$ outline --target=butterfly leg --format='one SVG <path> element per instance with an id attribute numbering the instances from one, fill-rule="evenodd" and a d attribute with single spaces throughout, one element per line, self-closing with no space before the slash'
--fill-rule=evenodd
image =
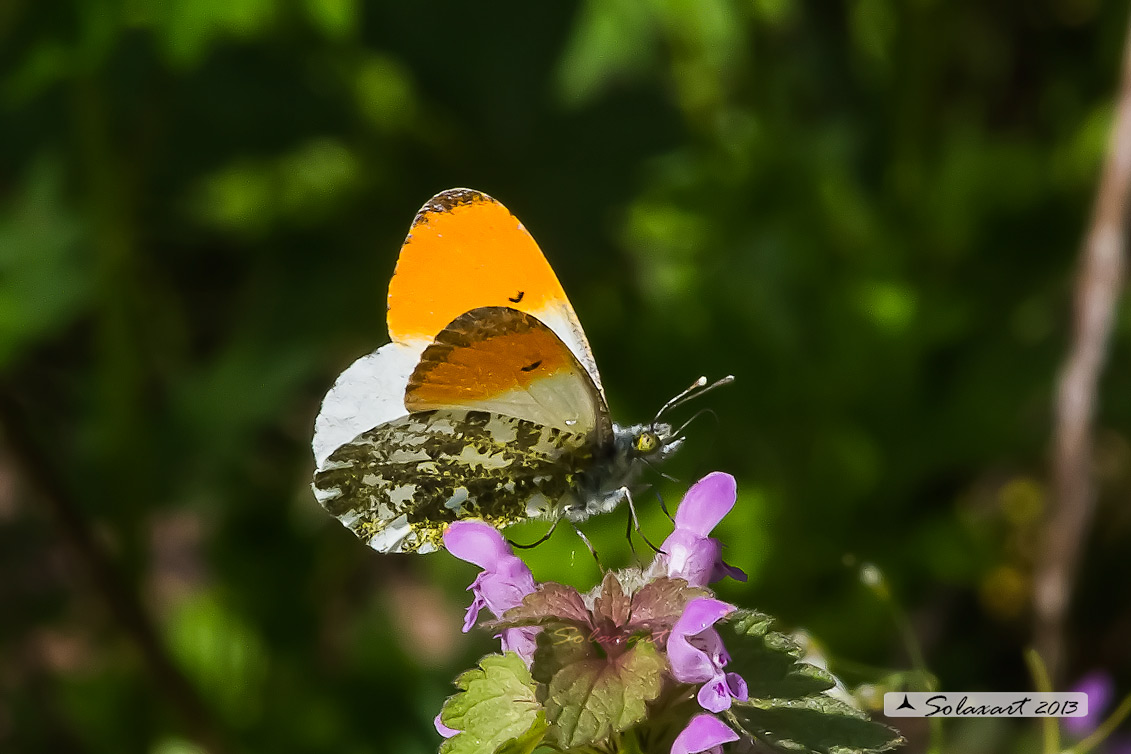
<path id="1" fill-rule="evenodd" d="M 657 487 L 654 491 L 659 502 L 660 503 L 660 507 L 665 516 L 674 524 L 674 519 L 673 517 L 667 508 L 664 499 L 658 489 Z"/>
<path id="2" fill-rule="evenodd" d="M 562 518 L 558 517 L 553 524 L 547 533 L 533 543 L 524 545 L 520 544 L 508 539 L 508 543 L 513 547 L 521 549 L 531 549 L 547 541 L 553 534 Z"/>
<path id="3" fill-rule="evenodd" d="M 674 519 L 666 506 L 666 504 L 658 488 L 650 484 L 646 485 L 648 486 L 642 487 L 642 491 L 652 490 L 656 496 L 660 504 L 660 507 L 665 516 L 674 524 Z M 671 478 L 669 476 L 664 474 L 665 478 Z"/>
<path id="4" fill-rule="evenodd" d="M 651 470 L 657 473 L 662 477 L 672 482 L 678 483 L 680 481 L 672 476 L 658 469 L 645 459 L 644 460 L 645 462 Z M 656 488 L 656 495 L 659 500 L 661 509 L 667 518 L 674 523 L 674 519 L 667 509 L 664 499 Z"/>
<path id="5" fill-rule="evenodd" d="M 578 536 L 587 547 L 594 559 L 600 572 L 604 573 L 605 570 L 594 547 L 588 538 L 572 520 L 570 522 Z"/>
<path id="6" fill-rule="evenodd" d="M 632 536 L 633 528 L 633 518 L 630 514 L 626 519 L 626 530 L 625 535 L 634 558 L 638 558 Z"/>
<path id="7" fill-rule="evenodd" d="M 635 530 L 648 545 L 657 553 L 662 553 L 661 549 L 651 542 L 641 528 L 631 492 L 628 487 L 621 487 L 618 491 L 627 502 L 630 515 L 631 522 Z"/>

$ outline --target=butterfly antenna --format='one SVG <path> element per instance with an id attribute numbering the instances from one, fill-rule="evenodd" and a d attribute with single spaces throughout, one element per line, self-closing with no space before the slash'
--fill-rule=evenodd
<path id="1" fill-rule="evenodd" d="M 704 408 L 699 410 L 678 429 L 672 432 L 673 439 L 682 439 L 683 432 L 697 419 L 705 414 L 708 414 L 715 418 L 716 422 L 718 422 L 718 417 L 716 412 L 710 408 Z"/>
<path id="2" fill-rule="evenodd" d="M 652 423 L 656 424 L 666 411 L 673 407 L 680 401 L 697 390 L 700 389 L 706 385 L 706 376 L 701 376 L 687 388 L 676 395 L 669 400 L 659 409 L 655 415 Z"/>
<path id="3" fill-rule="evenodd" d="M 664 404 L 653 419 L 653 426 L 667 412 L 689 401 L 715 389 L 734 381 L 734 375 L 727 376 L 708 385 L 705 376 L 701 377 L 686 389 Z"/>

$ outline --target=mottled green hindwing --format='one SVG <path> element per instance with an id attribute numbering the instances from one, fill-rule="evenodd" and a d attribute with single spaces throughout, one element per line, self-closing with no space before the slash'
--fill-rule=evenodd
<path id="1" fill-rule="evenodd" d="M 441 410 L 416 413 L 375 427 L 337 449 L 314 479 L 314 490 L 321 504 L 374 549 L 383 552 L 429 552 L 442 547 L 442 534 L 449 521 L 477 517 L 499 528 L 530 518 L 556 518 L 564 507 L 574 502 L 573 488 L 576 477 L 591 461 L 591 440 L 587 437 L 525 420 L 482 411 Z"/>

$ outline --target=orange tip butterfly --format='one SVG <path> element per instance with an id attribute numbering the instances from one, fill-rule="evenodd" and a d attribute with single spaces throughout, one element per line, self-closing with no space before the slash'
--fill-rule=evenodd
<path id="1" fill-rule="evenodd" d="M 530 518 L 578 522 L 632 500 L 631 491 L 644 466 L 662 461 L 681 445 L 683 429 L 661 421 L 666 411 L 733 378 L 707 385 L 704 377 L 667 403 L 650 423 L 623 427 L 612 423 L 592 352 L 572 307 L 542 252 L 521 223 L 501 203 L 475 190 L 453 189 L 437 194 L 420 209 L 401 250 L 388 295 L 388 328 L 391 342 L 354 362 L 341 374 L 323 400 L 312 443 L 316 464 L 313 488 L 318 501 L 367 544 L 381 552 L 430 552 L 441 548 L 444 528 L 455 519 L 480 519 L 500 528 Z"/>

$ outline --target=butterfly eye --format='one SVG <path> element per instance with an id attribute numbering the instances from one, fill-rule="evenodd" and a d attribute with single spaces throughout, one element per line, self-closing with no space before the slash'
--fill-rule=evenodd
<path id="1" fill-rule="evenodd" d="M 659 439 L 655 433 L 646 430 L 636 437 L 634 445 L 637 452 L 644 454 L 649 454 L 655 452 L 658 448 L 660 444 Z"/>

